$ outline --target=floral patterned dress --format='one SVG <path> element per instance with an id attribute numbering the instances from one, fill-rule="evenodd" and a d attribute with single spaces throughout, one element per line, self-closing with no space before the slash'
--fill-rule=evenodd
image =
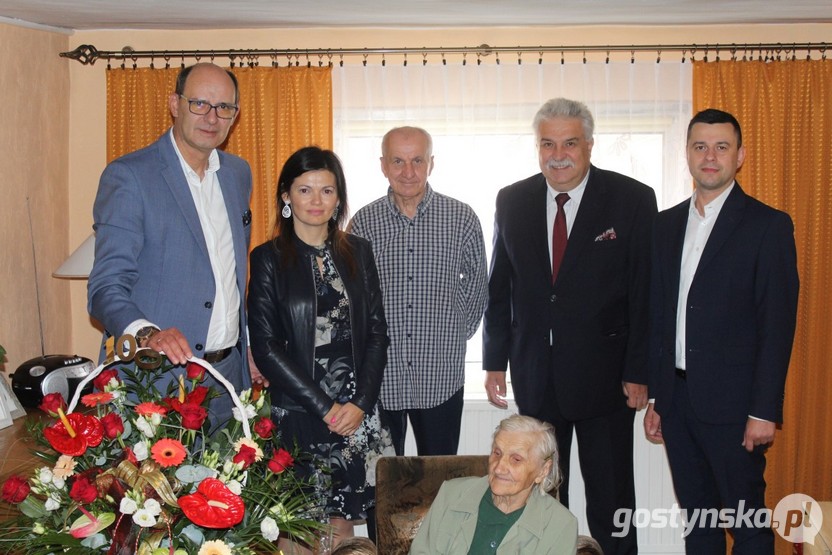
<path id="1" fill-rule="evenodd" d="M 327 514 L 351 520 L 367 518 L 367 510 L 375 506 L 375 465 L 379 456 L 395 454 L 388 428 L 382 426 L 379 409 L 377 404 L 364 418 L 356 432 L 347 438 L 331 432 L 322 420 L 306 413 L 273 408 L 284 438 L 294 438 L 302 451 L 312 455 L 312 460 L 304 463 L 304 473 L 313 476 L 316 487 L 325 504 Z M 317 300 L 317 312 L 315 336 L 315 376 L 320 376 L 319 385 L 328 396 L 338 403 L 348 403 L 356 391 L 356 377 L 353 358 L 349 300 L 343 283 L 337 271 L 328 246 L 312 251 L 309 259 L 313 267 Z M 320 268 L 316 257 L 321 260 Z"/>

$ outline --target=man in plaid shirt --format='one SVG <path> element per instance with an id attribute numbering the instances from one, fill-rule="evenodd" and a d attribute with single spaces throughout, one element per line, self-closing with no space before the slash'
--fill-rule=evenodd
<path id="1" fill-rule="evenodd" d="M 389 131 L 382 140 L 381 168 L 389 183 L 388 193 L 357 212 L 350 223 L 350 231 L 371 241 L 379 272 L 391 342 L 380 398 L 387 416 L 397 454 L 403 456 L 408 416 L 412 425 L 419 455 L 444 455 L 457 453 L 463 404 L 464 369 L 466 342 L 478 328 L 487 300 L 487 272 L 483 235 L 479 220 L 470 206 L 433 190 L 427 181 L 433 167 L 432 138 L 424 129 L 400 126 Z"/>

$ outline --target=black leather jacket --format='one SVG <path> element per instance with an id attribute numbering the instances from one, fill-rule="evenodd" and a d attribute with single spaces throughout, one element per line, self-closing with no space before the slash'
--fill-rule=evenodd
<path id="1" fill-rule="evenodd" d="M 309 247 L 296 240 L 297 258 L 288 270 L 281 267 L 281 253 L 274 242 L 269 241 L 253 249 L 250 258 L 250 281 L 247 301 L 249 334 L 253 358 L 259 370 L 270 382 L 270 392 L 273 405 L 290 410 L 301 410 L 323 419 L 335 403 L 318 385 L 321 376 L 313 376 L 315 345 L 316 295 Z M 350 316 L 356 379 L 356 392 L 350 402 L 369 413 L 377 401 L 387 357 L 388 336 L 377 269 L 369 241 L 348 234 L 356 264 L 354 276 L 342 258 L 334 256 L 336 267 L 344 283 L 350 304 Z"/>

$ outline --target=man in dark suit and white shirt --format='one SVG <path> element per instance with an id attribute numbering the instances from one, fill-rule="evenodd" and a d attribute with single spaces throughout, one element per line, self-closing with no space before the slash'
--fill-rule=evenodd
<path id="1" fill-rule="evenodd" d="M 554 424 L 565 478 L 560 490 L 560 500 L 568 505 L 569 464 L 573 430 L 577 437 L 582 473 L 586 485 L 587 517 L 591 533 L 609 555 L 637 552 L 635 529 L 621 538 L 615 537 L 614 513 L 620 508 L 635 509 L 633 466 L 633 412 L 647 403 L 647 340 L 650 230 L 657 210 L 653 189 L 619 173 L 598 169 L 590 164 L 594 126 L 593 116 L 583 103 L 558 97 L 543 104 L 534 120 L 541 173 L 502 189 L 497 197 L 488 304 L 484 321 L 484 368 L 487 372 L 486 388 L 491 404 L 505 408 L 505 372 L 510 362 L 513 392 L 521 413 Z"/>
<path id="2" fill-rule="evenodd" d="M 776 423 L 781 422 L 785 380 L 795 331 L 799 283 L 792 221 L 788 214 L 772 208 L 747 195 L 734 178 L 745 158 L 740 126 L 734 115 L 710 108 L 695 115 L 687 131 L 687 160 L 696 187 L 690 199 L 658 214 L 654 233 L 651 293 L 649 404 L 643 425 L 649 440 L 664 441 L 678 501 L 690 518 L 695 511 L 729 509 L 738 514 L 765 508 L 765 451 L 774 438 Z M 733 528 L 735 554 L 765 555 L 774 553 L 772 529 L 746 522 Z M 686 552 L 699 555 L 724 554 L 726 549 L 725 531 L 697 521 L 686 538 Z"/>

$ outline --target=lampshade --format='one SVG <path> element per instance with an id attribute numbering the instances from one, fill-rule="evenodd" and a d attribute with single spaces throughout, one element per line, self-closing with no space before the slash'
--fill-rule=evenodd
<path id="1" fill-rule="evenodd" d="M 94 259 L 95 233 L 89 235 L 84 242 L 70 255 L 52 275 L 57 278 L 80 279 L 84 279 L 88 278 L 93 266 Z"/>

